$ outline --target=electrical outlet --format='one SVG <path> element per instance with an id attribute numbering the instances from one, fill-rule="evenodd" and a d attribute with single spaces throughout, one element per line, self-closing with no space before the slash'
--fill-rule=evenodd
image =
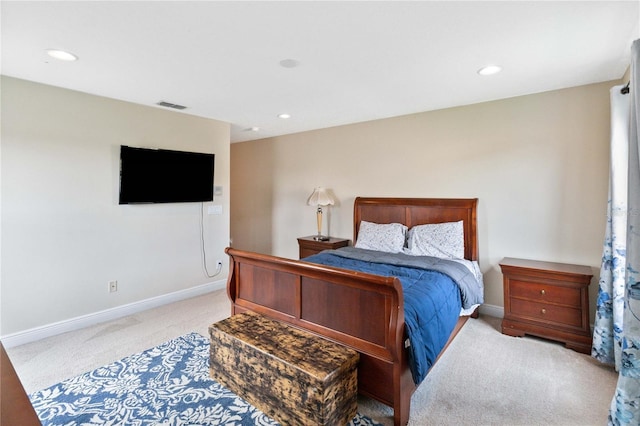
<path id="1" fill-rule="evenodd" d="M 108 289 L 110 293 L 117 292 L 118 288 L 118 283 L 115 279 L 114 281 L 109 281 L 108 284 Z"/>

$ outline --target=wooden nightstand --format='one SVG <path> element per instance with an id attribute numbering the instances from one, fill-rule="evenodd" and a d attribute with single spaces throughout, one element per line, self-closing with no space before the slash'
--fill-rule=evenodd
<path id="1" fill-rule="evenodd" d="M 318 253 L 324 250 L 341 248 L 349 245 L 350 241 L 349 239 L 337 238 L 331 237 L 326 241 L 315 241 L 312 235 L 307 237 L 302 237 L 298 238 L 299 250 L 299 258 L 301 259 Z"/>
<path id="2" fill-rule="evenodd" d="M 591 352 L 592 337 L 589 322 L 589 306 L 588 287 L 593 276 L 591 267 L 586 266 L 508 258 L 504 258 L 500 263 L 504 281 L 504 318 L 502 322 L 502 333 L 513 336 L 523 336 L 527 334 L 564 342 L 566 347 L 587 354 Z"/>

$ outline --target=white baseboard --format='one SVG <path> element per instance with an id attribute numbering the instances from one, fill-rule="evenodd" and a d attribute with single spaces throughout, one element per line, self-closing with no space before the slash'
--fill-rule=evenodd
<path id="1" fill-rule="evenodd" d="M 198 296 L 227 287 L 225 279 L 212 282 L 182 290 L 158 296 L 109 309 L 53 323 L 0 337 L 1 342 L 6 348 L 10 348 L 67 332 L 76 330 L 100 323 L 120 318 L 167 304 Z"/>
<path id="2" fill-rule="evenodd" d="M 485 304 L 481 304 L 479 308 L 479 313 L 485 315 L 499 318 L 503 318 L 504 316 L 504 308 L 501 306 Z"/>

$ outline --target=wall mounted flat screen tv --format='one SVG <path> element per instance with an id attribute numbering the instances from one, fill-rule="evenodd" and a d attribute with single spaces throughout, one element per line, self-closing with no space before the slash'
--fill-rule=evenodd
<path id="1" fill-rule="evenodd" d="M 137 148 L 125 146 L 120 147 L 120 179 L 119 204 L 199 202 L 213 201 L 214 181 L 214 154 L 157 149 Z"/>

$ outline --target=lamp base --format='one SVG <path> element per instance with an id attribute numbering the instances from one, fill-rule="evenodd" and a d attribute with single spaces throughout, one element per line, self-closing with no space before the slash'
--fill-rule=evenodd
<path id="1" fill-rule="evenodd" d="M 318 241 L 328 241 L 330 238 L 326 236 L 321 235 L 317 235 L 313 237 L 313 240 Z"/>

